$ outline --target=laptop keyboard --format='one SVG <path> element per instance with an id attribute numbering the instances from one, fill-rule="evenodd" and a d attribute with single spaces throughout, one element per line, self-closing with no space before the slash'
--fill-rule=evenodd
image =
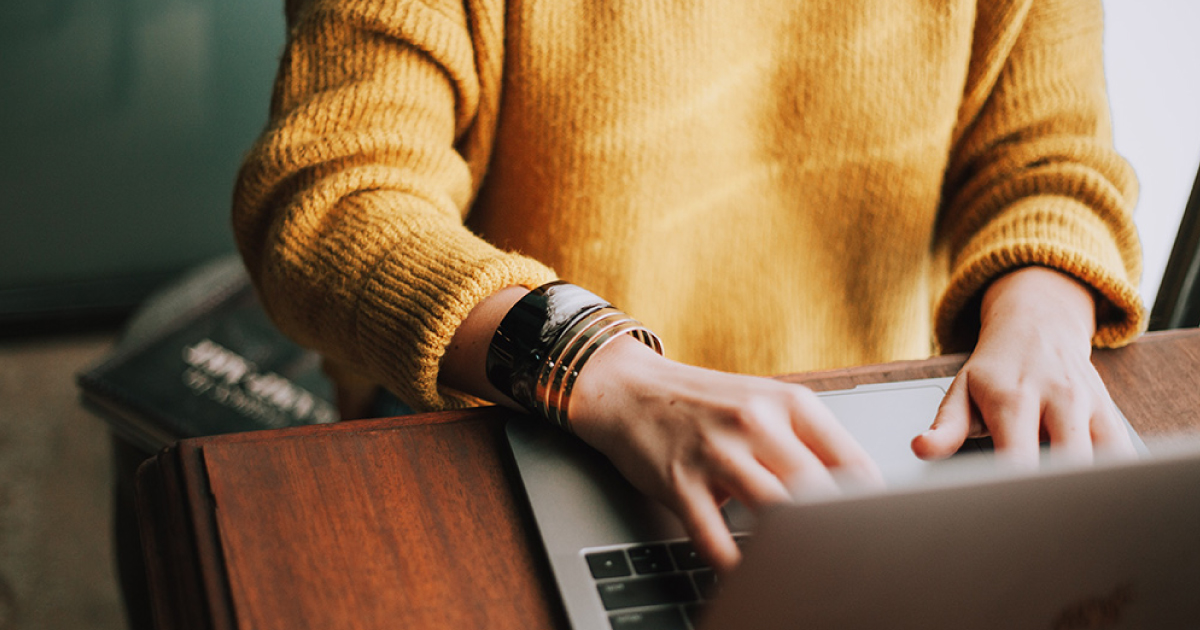
<path id="1" fill-rule="evenodd" d="M 585 552 L 585 558 L 613 630 L 694 630 L 706 602 L 716 596 L 720 586 L 717 575 L 697 554 L 692 544 L 684 540 L 589 550 Z M 740 534 L 734 537 L 740 546 L 748 539 L 748 535 Z"/>

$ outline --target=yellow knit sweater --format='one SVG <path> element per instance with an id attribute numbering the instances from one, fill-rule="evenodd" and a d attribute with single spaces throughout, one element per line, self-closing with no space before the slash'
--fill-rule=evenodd
<path id="1" fill-rule="evenodd" d="M 540 1 L 295 0 L 288 5 L 290 37 L 274 93 L 271 122 L 241 171 L 233 210 L 237 242 L 270 313 L 286 332 L 422 408 L 444 408 L 472 402 L 437 385 L 438 364 L 457 326 L 478 302 L 507 285 L 535 286 L 560 276 L 609 299 L 661 334 L 671 358 L 733 372 L 772 374 L 926 356 L 937 349 L 968 349 L 977 328 L 977 298 L 990 280 L 1015 267 L 1036 264 L 1058 268 L 1092 285 L 1099 299 L 1097 345 L 1127 343 L 1145 320 L 1136 288 L 1141 252 L 1130 216 L 1136 185 L 1129 167 L 1112 150 L 1101 59 L 1101 11 L 1098 0 L 752 0 Z"/>

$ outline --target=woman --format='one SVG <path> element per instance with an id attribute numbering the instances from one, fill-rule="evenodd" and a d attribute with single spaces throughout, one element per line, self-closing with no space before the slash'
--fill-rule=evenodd
<path id="1" fill-rule="evenodd" d="M 990 432 L 1000 452 L 1018 461 L 1035 462 L 1041 434 L 1064 456 L 1089 458 L 1094 448 L 1131 449 L 1089 358 L 1091 347 L 1127 343 L 1145 322 L 1136 289 L 1141 253 L 1130 217 L 1136 181 L 1111 146 L 1101 60 L 1101 11 L 1098 1 L 721 2 L 565 3 L 482 0 L 442 4 L 394 0 L 315 0 L 289 3 L 290 39 L 277 81 L 270 125 L 245 162 L 234 201 L 238 246 L 271 314 L 286 332 L 327 355 L 349 401 L 354 384 L 380 384 L 419 410 L 493 402 L 523 407 L 561 423 L 608 456 L 637 486 L 675 509 L 704 555 L 722 569 L 739 558 L 717 506 L 731 495 L 754 507 L 787 499 L 789 489 L 826 486 L 831 467 L 877 479 L 875 466 L 809 391 L 761 376 L 925 356 L 935 351 L 973 350 L 930 430 L 912 442 L 920 457 L 947 457 L 970 433 Z M 596 295 L 620 305 L 645 325 L 605 339 L 581 333 L 601 305 Z M 543 294 L 559 289 L 583 308 L 561 312 Z M 591 292 L 562 287 L 527 293 L 562 276 Z M 660 337 L 671 359 L 654 352 Z"/>

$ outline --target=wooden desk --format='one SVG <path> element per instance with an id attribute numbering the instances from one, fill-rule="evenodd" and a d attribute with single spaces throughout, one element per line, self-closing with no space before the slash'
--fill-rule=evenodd
<path id="1" fill-rule="evenodd" d="M 159 627 L 246 630 L 442 628 L 567 628 L 527 506 L 519 492 L 503 433 L 504 410 L 493 408 L 186 440 L 147 463 L 140 472 L 140 511 Z M 1116 400 L 1138 432 L 1148 436 L 1200 427 L 1200 329 L 1153 334 L 1123 350 L 1097 352 L 1094 361 Z M 851 387 L 856 384 L 955 374 L 964 357 L 950 357 L 791 376 L 790 380 L 821 390 Z"/>

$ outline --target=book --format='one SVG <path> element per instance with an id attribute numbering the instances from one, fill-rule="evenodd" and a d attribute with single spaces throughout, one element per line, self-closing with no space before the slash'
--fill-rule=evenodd
<path id="1" fill-rule="evenodd" d="M 337 421 L 333 387 L 322 371 L 320 356 L 290 340 L 270 322 L 248 279 L 236 261 L 221 261 L 150 304 L 129 326 L 125 338 L 109 356 L 76 376 L 84 403 L 108 423 L 116 434 L 151 454 L 184 438 Z"/>

